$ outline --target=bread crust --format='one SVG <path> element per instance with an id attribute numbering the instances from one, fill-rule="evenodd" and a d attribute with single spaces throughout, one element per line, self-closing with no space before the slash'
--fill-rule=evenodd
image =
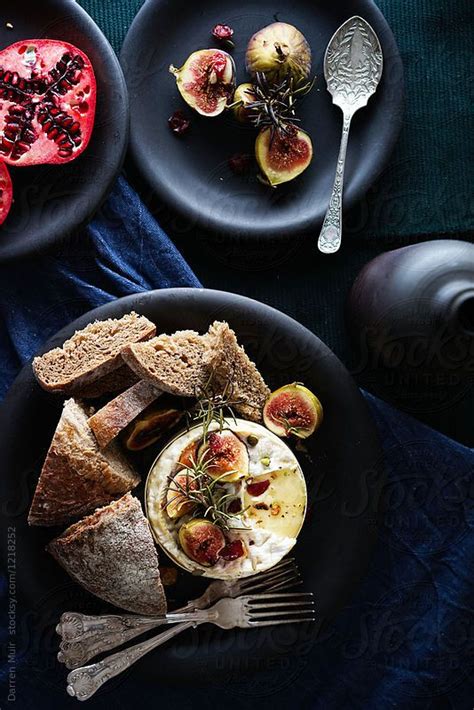
<path id="1" fill-rule="evenodd" d="M 90 417 L 88 421 L 100 447 L 104 448 L 129 424 L 163 393 L 153 384 L 144 380 L 140 381 L 116 397 Z"/>
<path id="2" fill-rule="evenodd" d="M 49 543 L 46 549 L 59 562 L 72 578 L 93 594 L 115 606 L 133 613 L 162 616 L 167 610 L 166 599 L 159 572 L 157 551 L 147 521 L 137 498 L 127 494 L 118 500 L 102 508 L 70 527 L 61 535 Z"/>

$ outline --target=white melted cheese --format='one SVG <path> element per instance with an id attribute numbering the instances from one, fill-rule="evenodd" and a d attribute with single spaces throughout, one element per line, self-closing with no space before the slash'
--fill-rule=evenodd
<path id="1" fill-rule="evenodd" d="M 229 540 L 242 539 L 247 555 L 232 561 L 219 560 L 213 567 L 203 566 L 187 557 L 179 545 L 178 538 L 179 526 L 189 518 L 170 519 L 163 507 L 170 476 L 178 470 L 177 461 L 186 446 L 200 437 L 203 428 L 195 427 L 184 433 L 168 444 L 155 461 L 148 476 L 145 499 L 147 515 L 156 541 L 177 564 L 192 573 L 212 578 L 227 579 L 249 576 L 273 567 L 293 548 L 304 520 L 307 496 L 304 477 L 296 457 L 284 442 L 261 425 L 242 420 L 226 420 L 226 425 L 245 442 L 250 434 L 258 438 L 256 446 L 247 446 L 249 454 L 249 477 L 255 482 L 266 479 L 270 480 L 270 487 L 259 497 L 249 495 L 246 485 L 232 484 L 239 493 L 243 508 L 249 508 L 242 516 L 236 517 L 232 527 L 240 529 L 231 531 L 226 535 Z M 219 428 L 216 423 L 211 429 Z"/>

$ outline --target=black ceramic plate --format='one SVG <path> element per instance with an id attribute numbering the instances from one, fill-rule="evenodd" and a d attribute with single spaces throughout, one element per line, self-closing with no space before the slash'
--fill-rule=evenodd
<path id="1" fill-rule="evenodd" d="M 135 19 L 122 47 L 121 60 L 129 91 L 131 111 L 131 151 L 138 168 L 162 201 L 185 220 L 184 229 L 198 226 L 223 235 L 250 236 L 287 236 L 317 229 L 327 208 L 334 177 L 342 124 L 342 112 L 332 104 L 323 75 L 323 57 L 328 42 L 337 28 L 352 15 L 360 15 L 372 25 L 380 38 L 385 62 L 381 84 L 366 108 L 358 113 L 353 122 L 346 166 L 345 207 L 349 207 L 362 196 L 387 162 L 401 125 L 403 78 L 401 62 L 393 36 L 384 18 L 372 0 L 296 0 L 290 3 L 277 0 L 244 1 L 208 0 L 204 3 L 193 3 L 188 0 L 148 0 Z M 229 115 L 212 119 L 204 118 L 185 108 L 192 120 L 192 128 L 186 136 L 174 137 L 168 128 L 167 119 L 176 109 L 186 107 L 168 70 L 170 63 L 181 66 L 192 51 L 214 45 L 210 32 L 217 22 L 228 22 L 235 30 L 235 49 L 233 53 L 238 69 L 238 83 L 245 81 L 244 58 L 247 42 L 254 32 L 276 19 L 296 25 L 307 37 L 313 52 L 313 70 L 317 77 L 316 86 L 301 106 L 302 125 L 313 137 L 315 156 L 311 167 L 296 180 L 275 190 L 261 185 L 254 177 L 242 178 L 233 174 L 227 164 L 230 156 L 236 153 L 253 154 L 255 131 L 250 128 L 243 128 Z"/>
<path id="2" fill-rule="evenodd" d="M 191 328 L 203 332 L 214 319 L 225 319 L 230 323 L 272 387 L 296 380 L 303 381 L 320 396 L 326 414 L 318 433 L 306 441 L 308 453 L 299 455 L 309 489 L 309 512 L 294 551 L 304 579 L 306 590 L 314 591 L 320 622 L 330 618 L 350 596 L 366 568 L 374 539 L 373 521 L 377 505 L 380 457 L 373 425 L 360 392 L 338 359 L 317 337 L 289 317 L 269 307 L 240 296 L 211 290 L 171 289 L 123 298 L 90 312 L 63 330 L 45 346 L 45 350 L 57 345 L 95 318 L 119 317 L 133 309 L 155 321 L 159 331 L 172 332 L 176 329 Z M 33 652 L 53 661 L 58 646 L 52 631 L 61 613 L 69 608 L 96 613 L 105 606 L 74 584 L 43 548 L 58 530 L 27 527 L 26 518 L 34 487 L 61 410 L 61 400 L 40 390 L 27 364 L 10 391 L 0 414 L 0 459 L 3 465 L 0 498 L 3 503 L 2 525 L 16 531 L 18 617 L 25 633 L 34 635 Z M 300 625 L 260 630 L 224 632 L 213 627 L 201 627 L 199 631 L 181 635 L 172 643 L 146 658 L 132 673 L 136 681 L 156 679 L 159 688 L 164 682 L 201 683 L 230 680 L 230 672 L 246 669 L 239 682 L 251 682 L 252 674 L 276 660 L 289 657 L 300 664 L 314 642 L 320 625 Z M 197 591 L 192 575 L 183 572 L 177 589 L 169 591 L 174 603 L 187 599 Z M 8 538 L 6 530 L 1 541 L 3 554 Z M 185 659 L 185 673 L 180 670 Z"/>
<path id="3" fill-rule="evenodd" d="M 124 78 L 117 58 L 105 37 L 85 11 L 74 0 L 22 0 L 22 3 L 3 3 L 0 12 L 0 49 L 22 39 L 43 38 L 61 39 L 76 45 L 88 55 L 93 65 L 97 80 L 97 111 L 94 129 L 88 148 L 77 160 L 62 166 L 49 165 L 25 168 L 11 168 L 15 201 L 6 222 L 0 228 L 0 261 L 28 255 L 32 257 L 50 245 L 68 236 L 91 218 L 105 197 L 122 165 L 128 137 L 128 99 Z M 11 23 L 14 29 L 8 29 L 7 23 Z"/>

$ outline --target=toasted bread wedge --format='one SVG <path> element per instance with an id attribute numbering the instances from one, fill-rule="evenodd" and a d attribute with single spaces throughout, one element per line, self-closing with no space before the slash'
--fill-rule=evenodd
<path id="1" fill-rule="evenodd" d="M 59 348 L 55 348 L 33 360 L 33 371 L 40 385 L 47 391 L 70 394 L 92 383 L 124 365 L 120 355 L 124 348 L 133 343 L 145 340 L 155 335 L 156 327 L 145 317 L 132 312 L 119 319 L 109 319 L 92 323 L 82 330 L 77 332 Z"/>
<path id="2" fill-rule="evenodd" d="M 68 528 L 63 534 L 48 544 L 47 549 L 72 578 L 91 593 L 117 607 L 138 614 L 163 616 L 167 609 L 166 599 L 159 572 L 157 553 L 148 524 L 137 498 L 127 494 Z"/>
<path id="3" fill-rule="evenodd" d="M 140 378 L 126 365 L 124 364 L 118 368 L 87 385 L 74 390 L 73 395 L 76 399 L 96 399 L 106 395 L 117 394 L 131 387 L 138 382 Z"/>
<path id="4" fill-rule="evenodd" d="M 140 479 L 115 443 L 101 451 L 88 424 L 88 416 L 83 406 L 71 398 L 65 402 L 62 414 L 40 475 L 27 521 L 32 525 L 50 526 L 68 523 L 122 495 L 139 484 Z"/>

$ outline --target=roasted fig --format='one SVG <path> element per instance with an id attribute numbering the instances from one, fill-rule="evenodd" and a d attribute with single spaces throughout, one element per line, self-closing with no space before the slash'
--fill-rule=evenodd
<path id="1" fill-rule="evenodd" d="M 249 468 L 249 454 L 246 446 L 234 433 L 229 430 L 224 430 L 221 432 L 213 432 L 209 434 L 207 442 L 202 445 L 199 451 L 199 455 L 204 455 L 204 460 L 208 462 L 207 471 L 212 478 L 218 478 L 224 482 L 231 482 L 247 475 Z"/>
<path id="2" fill-rule="evenodd" d="M 178 88 L 185 101 L 200 114 L 209 117 L 217 116 L 223 112 L 233 96 L 235 85 L 235 66 L 234 61 L 228 53 L 222 50 L 208 49 L 193 52 L 180 69 L 170 65 L 170 72 L 175 76 Z"/>
<path id="3" fill-rule="evenodd" d="M 256 101 L 256 97 L 253 91 L 253 84 L 249 83 L 244 83 L 239 85 L 235 91 L 233 99 L 232 108 L 236 120 L 243 124 L 251 122 L 253 111 L 248 109 L 249 105 Z"/>
<path id="4" fill-rule="evenodd" d="M 188 444 L 182 452 L 179 459 L 178 463 L 184 467 L 192 468 L 197 461 L 198 455 L 199 441 L 193 441 Z"/>
<path id="5" fill-rule="evenodd" d="M 196 490 L 197 486 L 194 478 L 190 472 L 184 471 L 180 471 L 171 480 L 166 493 L 166 512 L 170 518 L 178 518 L 189 512 L 195 507 L 195 503 L 188 498 L 188 492 Z"/>
<path id="6" fill-rule="evenodd" d="M 149 446 L 157 441 L 162 435 L 162 434 L 180 421 L 184 414 L 182 411 L 172 408 L 158 409 L 154 408 L 137 418 L 131 425 L 125 440 L 125 445 L 128 450 L 133 451 L 139 451 Z"/>
<path id="7" fill-rule="evenodd" d="M 257 137 L 255 147 L 255 153 L 258 164 L 263 174 L 270 185 L 274 187 L 280 184 L 293 180 L 308 168 L 312 160 L 313 154 L 312 142 L 308 134 L 292 125 L 288 125 L 285 131 L 269 127 L 262 130 Z"/>
<path id="8" fill-rule="evenodd" d="M 298 84 L 309 77 L 311 70 L 311 49 L 304 35 L 295 26 L 281 22 L 277 22 L 263 28 L 253 35 L 248 45 L 246 55 L 246 66 L 250 74 L 254 76 L 258 72 L 264 73 L 270 81 L 278 83 L 290 74 Z"/>
<path id="9" fill-rule="evenodd" d="M 301 439 L 309 437 L 321 424 L 323 417 L 323 409 L 320 401 L 310 390 L 300 383 L 294 383 L 282 387 L 271 394 L 264 407 L 263 415 L 265 424 L 269 430 L 281 437 L 293 435 Z"/>
<path id="10" fill-rule="evenodd" d="M 11 178 L 7 167 L 5 163 L 0 162 L 0 225 L 4 222 L 8 215 L 12 202 L 13 194 Z"/>
<path id="11" fill-rule="evenodd" d="M 182 525 L 179 531 L 179 541 L 183 550 L 188 557 L 198 563 L 204 566 L 212 566 L 218 561 L 220 551 L 224 548 L 226 543 L 224 535 L 219 527 L 205 519 L 196 518 Z"/>

